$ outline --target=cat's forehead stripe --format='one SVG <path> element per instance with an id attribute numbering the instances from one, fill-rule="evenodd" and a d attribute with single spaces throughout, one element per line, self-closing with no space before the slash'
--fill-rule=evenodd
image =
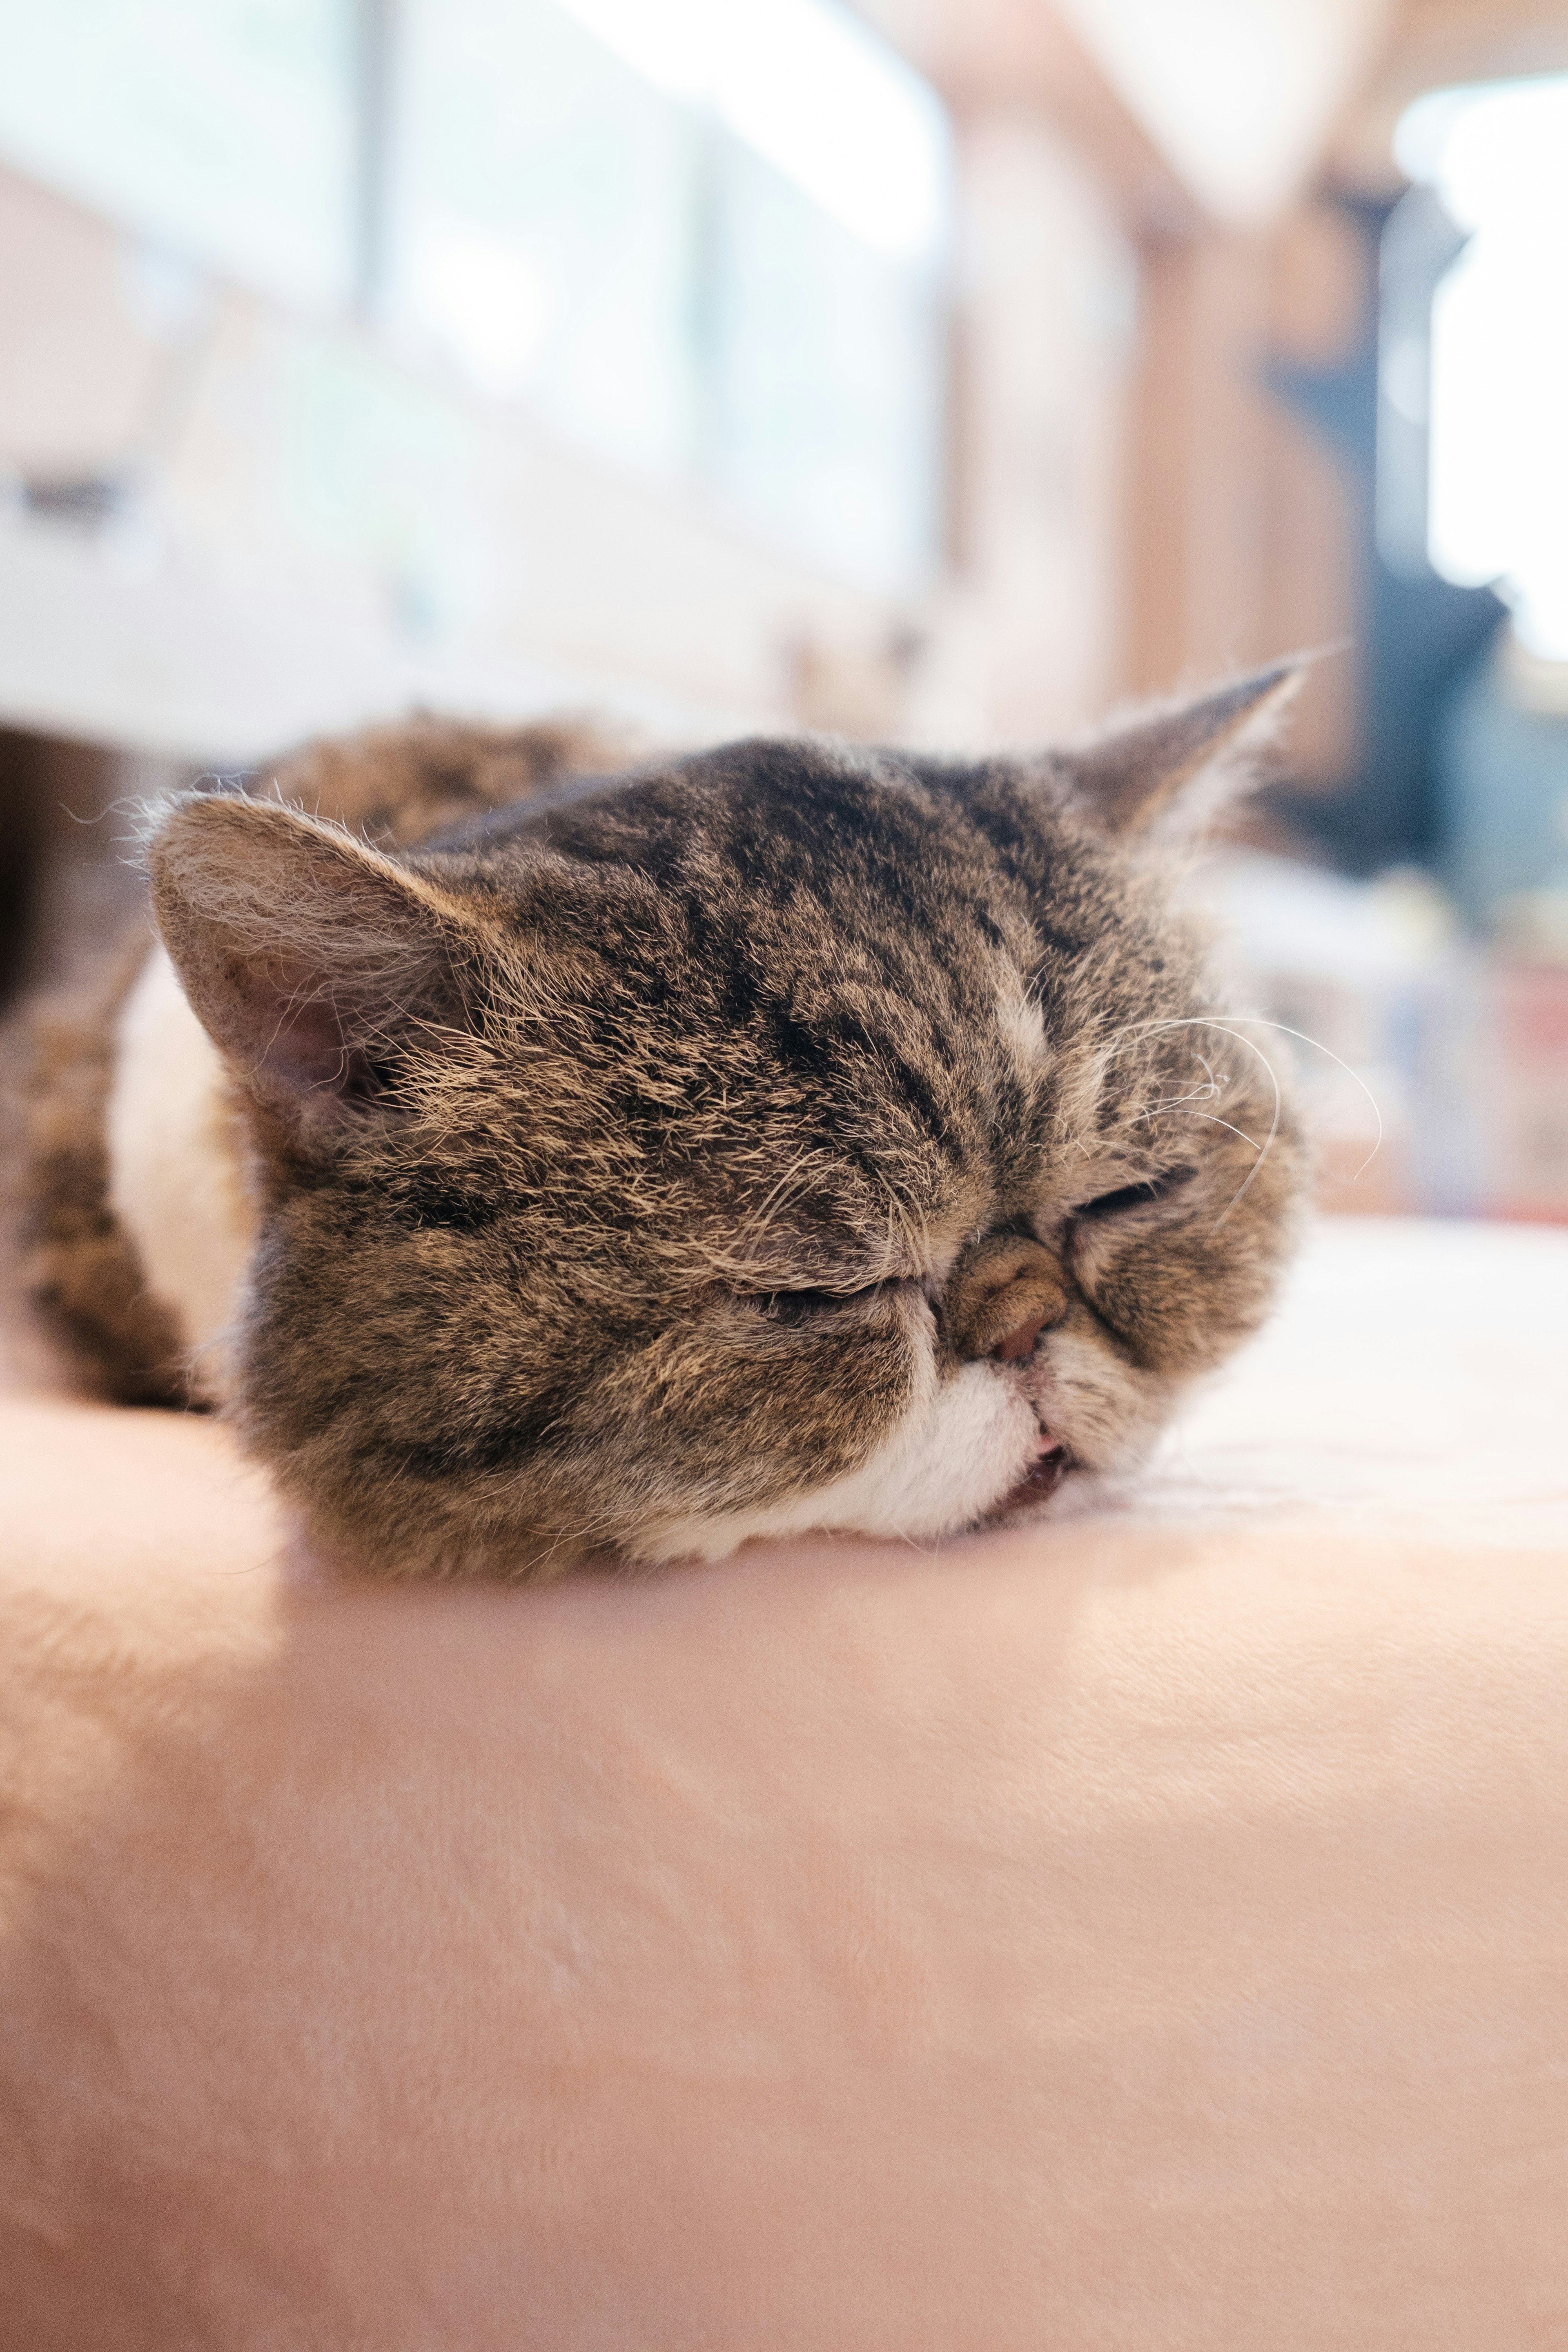
<path id="1" fill-rule="evenodd" d="M 1026 994 L 1019 980 L 1005 980 L 998 985 L 996 1013 L 998 1032 L 1012 1058 L 1016 1074 L 1027 1082 L 1039 1075 L 1047 1055 L 1043 1013 L 1039 1003 Z"/>

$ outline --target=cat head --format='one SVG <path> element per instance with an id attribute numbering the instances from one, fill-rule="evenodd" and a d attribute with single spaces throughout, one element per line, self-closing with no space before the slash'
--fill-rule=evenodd
<path id="1" fill-rule="evenodd" d="M 165 815 L 150 848 L 155 917 L 192 1005 L 226 1057 L 248 1115 L 263 1209 L 238 1344 L 241 1425 L 326 1542 L 384 1572 L 549 1571 L 588 1553 L 646 1560 L 724 1553 L 752 1535 L 824 1528 L 925 1539 L 1038 1510 L 1062 1483 L 1135 1460 L 1192 1378 L 1215 1365 L 1265 1314 L 1291 1236 L 1303 1156 L 1266 1054 L 1213 1000 L 1201 944 L 1169 907 L 1173 835 L 1289 690 L 1283 669 L 1149 715 L 1078 751 L 966 764 L 809 740 L 750 740 L 510 811 L 395 856 L 277 802 L 189 796 Z"/>

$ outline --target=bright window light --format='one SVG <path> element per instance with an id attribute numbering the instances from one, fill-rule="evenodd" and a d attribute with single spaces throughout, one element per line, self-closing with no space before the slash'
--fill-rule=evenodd
<path id="1" fill-rule="evenodd" d="M 678 97 L 709 105 L 725 124 L 853 233 L 879 250 L 910 259 L 930 255 L 940 241 L 946 209 L 947 145 L 943 110 L 926 82 L 834 0 L 560 0 L 568 12 L 649 79 Z"/>
<path id="2" fill-rule="evenodd" d="M 525 403 L 548 427 L 603 456 L 718 493 L 724 505 L 791 551 L 879 586 L 923 577 L 938 543 L 942 386 L 942 275 L 949 203 L 946 119 L 930 87 L 834 0 L 398 0 L 385 318 L 410 346 L 434 348 L 494 398 Z"/>
<path id="3" fill-rule="evenodd" d="M 126 221 L 177 253 L 197 258 L 289 301 L 336 305 L 352 294 L 355 262 L 355 18 L 353 0 L 0 0 L 0 157 L 74 197 Z"/>
<path id="4" fill-rule="evenodd" d="M 1396 131 L 1395 156 L 1411 177 L 1433 184 L 1458 226 L 1474 231 L 1469 245 L 1438 289 L 1433 312 L 1429 551 L 1436 570 L 1462 585 L 1495 582 L 1514 605 L 1516 628 L 1529 648 L 1549 658 L 1568 658 L 1568 75 L 1431 92 L 1408 109 Z"/>
<path id="5" fill-rule="evenodd" d="M 682 110 L 549 0 L 401 0 L 395 63 L 387 309 L 394 327 L 440 347 L 484 393 L 501 400 L 525 396 L 550 424 L 615 459 L 668 471 L 681 465 L 692 431 L 685 317 L 689 307 L 690 159 Z"/>

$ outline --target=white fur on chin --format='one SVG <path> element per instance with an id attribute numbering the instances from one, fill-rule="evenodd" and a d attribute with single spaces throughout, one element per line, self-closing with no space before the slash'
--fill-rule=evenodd
<path id="1" fill-rule="evenodd" d="M 1041 1425 L 1021 1385 L 985 1361 L 972 1363 L 941 1387 L 929 1359 L 921 1391 L 898 1427 L 860 1468 L 822 1486 L 752 1513 L 686 1519 L 656 1531 L 637 1546 L 637 1557 L 650 1562 L 721 1559 L 754 1538 L 833 1531 L 929 1542 L 972 1527 L 1016 1487 L 1041 1455 Z"/>

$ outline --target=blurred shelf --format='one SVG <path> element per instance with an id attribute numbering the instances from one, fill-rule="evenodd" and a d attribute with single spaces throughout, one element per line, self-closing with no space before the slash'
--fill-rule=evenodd
<path id="1" fill-rule="evenodd" d="M 217 767 L 242 767 L 314 733 L 344 730 L 423 707 L 510 720 L 563 709 L 603 711 L 668 742 L 692 743 L 756 728 L 760 715 L 662 694 L 643 679 L 497 657 L 459 645 L 423 645 L 363 595 L 340 599 L 274 578 L 239 585 L 182 551 L 116 524 L 93 532 L 78 525 L 0 514 L 0 724 L 137 754 Z"/>

